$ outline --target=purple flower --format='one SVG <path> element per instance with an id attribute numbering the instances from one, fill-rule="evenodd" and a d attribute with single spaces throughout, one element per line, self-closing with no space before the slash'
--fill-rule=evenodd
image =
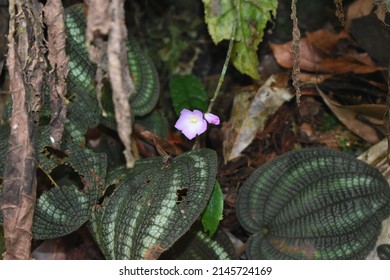
<path id="1" fill-rule="evenodd" d="M 175 125 L 175 129 L 176 128 L 182 132 L 187 138 L 191 140 L 192 139 L 197 135 L 199 135 L 205 132 L 207 128 L 207 123 L 203 118 L 203 114 L 202 112 L 198 110 L 194 110 L 193 112 L 187 109 L 183 109 L 180 114 L 180 116 Z"/>
<path id="2" fill-rule="evenodd" d="M 175 128 L 179 129 L 190 141 L 196 136 L 201 134 L 205 132 L 207 128 L 207 123 L 218 125 L 220 121 L 219 117 L 213 114 L 209 113 L 204 114 L 198 110 L 191 111 L 187 109 L 183 109 L 180 114 L 180 116 L 175 125 Z"/>
<path id="3" fill-rule="evenodd" d="M 205 113 L 204 116 L 205 120 L 210 124 L 218 125 L 220 124 L 220 120 L 218 116 L 210 113 Z"/>

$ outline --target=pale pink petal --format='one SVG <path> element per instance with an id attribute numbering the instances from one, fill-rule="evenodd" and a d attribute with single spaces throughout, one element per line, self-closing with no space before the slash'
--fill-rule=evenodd
<path id="1" fill-rule="evenodd" d="M 219 125 L 220 124 L 220 120 L 218 116 L 211 113 L 206 113 L 205 112 L 204 117 L 209 124 Z"/>
<path id="2" fill-rule="evenodd" d="M 194 110 L 193 112 L 187 109 L 183 109 L 181 112 L 180 116 L 175 125 L 175 129 L 176 128 L 182 132 L 187 138 L 191 140 L 192 139 L 197 135 L 199 135 L 205 132 L 207 128 L 207 123 L 203 118 L 203 113 L 198 110 Z"/>
<path id="3" fill-rule="evenodd" d="M 179 119 L 176 122 L 174 126 L 176 129 L 181 130 L 185 129 L 188 126 L 189 122 L 189 118 L 184 115 L 180 115 Z"/>
<path id="4" fill-rule="evenodd" d="M 195 109 L 193 112 L 193 113 L 197 118 L 202 119 L 203 117 L 203 113 L 200 111 Z"/>

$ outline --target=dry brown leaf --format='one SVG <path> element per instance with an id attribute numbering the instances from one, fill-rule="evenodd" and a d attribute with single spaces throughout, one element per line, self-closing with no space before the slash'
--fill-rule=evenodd
<path id="1" fill-rule="evenodd" d="M 159 258 L 162 253 L 167 249 L 160 246 L 162 245 L 158 244 L 150 244 L 150 245 L 144 255 L 144 259 L 147 260 L 155 260 Z"/>
<path id="2" fill-rule="evenodd" d="M 369 143 L 374 144 L 380 141 L 375 129 L 371 126 L 360 120 L 358 117 L 361 112 L 367 113 L 370 108 L 371 113 L 378 109 L 379 105 L 373 106 L 368 104 L 364 105 L 358 105 L 344 106 L 326 96 L 318 87 L 317 90 L 325 103 L 331 110 L 335 115 L 346 127 Z M 376 116 L 380 115 L 380 111 L 372 115 Z"/>
<path id="3" fill-rule="evenodd" d="M 269 117 L 273 115 L 280 106 L 286 101 L 291 100 L 293 96 L 287 89 L 288 76 L 285 74 L 280 74 L 278 75 L 273 75 L 260 87 L 256 93 L 253 91 L 243 91 L 237 94 L 233 102 L 233 107 L 231 117 L 228 123 L 224 124 L 223 130 L 225 135 L 225 139 L 223 142 L 223 153 L 225 162 L 229 161 L 240 156 L 242 151 L 252 142 L 257 132 L 262 130 Z"/>
<path id="4" fill-rule="evenodd" d="M 377 124 L 379 124 L 383 125 L 383 117 L 385 113 L 386 109 L 386 105 L 384 104 L 361 104 L 359 105 L 351 105 L 343 106 L 347 109 L 356 113 L 360 115 L 363 115 Z"/>
<path id="5" fill-rule="evenodd" d="M 36 260 L 66 260 L 66 249 L 64 245 L 63 239 L 57 238 L 56 239 L 52 239 L 46 240 L 36 248 L 33 250 L 32 254 L 32 258 Z"/>
<path id="6" fill-rule="evenodd" d="M 317 63 L 322 60 L 321 55 L 317 52 L 315 50 L 312 45 L 308 42 L 306 38 L 302 39 L 301 38 L 300 47 L 301 54 L 300 61 L 301 70 L 302 69 L 309 71 L 318 71 Z M 277 44 L 269 43 L 275 57 L 277 63 L 283 67 L 288 68 L 292 68 L 293 64 L 293 55 L 291 52 L 292 41 L 282 44 Z"/>
<path id="7" fill-rule="evenodd" d="M 384 24 L 388 26 L 389 25 L 385 22 L 386 16 L 386 14 L 390 11 L 387 4 L 386 4 L 384 0 L 382 0 L 378 5 L 376 10 L 375 13 L 380 21 Z"/>
<path id="8" fill-rule="evenodd" d="M 339 40 L 344 38 L 348 38 L 348 34 L 346 32 L 334 33 L 330 31 L 325 29 L 315 31 L 306 33 L 306 38 L 301 39 L 300 43 L 301 61 L 301 68 L 308 71 L 319 71 L 317 64 L 325 58 L 331 51 L 335 46 Z M 270 46 L 278 63 L 282 66 L 286 68 L 292 68 L 293 62 L 293 56 L 290 50 L 291 50 L 292 43 L 291 41 L 283 44 L 276 44 L 270 43 Z"/>
<path id="9" fill-rule="evenodd" d="M 304 73 L 300 73 L 300 80 L 302 83 L 311 84 L 319 84 L 332 77 L 334 75 L 332 74 L 320 74 Z"/>
<path id="10" fill-rule="evenodd" d="M 348 30 L 352 21 L 357 18 L 359 18 L 370 14 L 372 11 L 374 7 L 375 0 L 358 0 L 349 5 L 349 6 L 347 10 L 346 17 L 346 29 Z"/>
<path id="11" fill-rule="evenodd" d="M 346 39 L 350 37 L 346 31 L 342 31 L 339 33 L 335 33 L 325 29 L 320 29 L 313 32 L 307 32 L 306 35 L 306 40 L 311 44 L 318 50 L 323 52 L 324 53 L 330 53 L 332 50 L 341 39 Z"/>
<path id="12" fill-rule="evenodd" d="M 353 49 L 348 51 L 341 56 L 335 57 L 331 57 L 330 54 L 332 50 L 336 45 L 339 40 L 349 38 L 347 33 L 343 32 L 336 34 L 326 30 L 318 30 L 318 31 L 307 33 L 307 37 L 302 39 L 300 43 L 301 49 L 301 55 L 300 59 L 301 65 L 301 69 L 312 72 L 324 74 L 343 74 L 351 72 L 358 74 L 363 74 L 375 72 L 384 69 L 381 67 L 377 67 L 369 56 L 364 53 L 359 53 Z M 288 42 L 284 44 L 275 44 L 269 43 L 278 64 L 286 68 L 292 68 L 293 64 L 293 56 L 290 50 L 292 42 Z"/>
<path id="13" fill-rule="evenodd" d="M 322 60 L 319 64 L 319 68 L 321 69 L 321 72 L 337 74 L 345 74 L 351 72 L 357 74 L 363 74 L 372 73 L 377 71 L 383 69 L 372 64 L 363 64 L 364 58 L 362 56 L 360 61 L 353 58 L 342 56 L 344 57 L 333 58 L 335 59 L 330 58 Z"/>

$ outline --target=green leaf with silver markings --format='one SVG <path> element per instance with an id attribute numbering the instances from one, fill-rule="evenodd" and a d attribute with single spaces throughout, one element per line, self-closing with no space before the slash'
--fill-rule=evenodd
<path id="1" fill-rule="evenodd" d="M 237 201 L 237 216 L 240 223 L 247 231 L 253 233 L 246 245 L 246 252 L 249 259 L 364 259 L 374 247 L 381 229 L 381 223 L 390 213 L 390 188 L 385 178 L 377 169 L 355 158 L 351 155 L 333 150 L 316 148 L 318 149 L 306 149 L 287 153 L 263 165 L 252 174 L 242 186 Z"/>
<path id="2" fill-rule="evenodd" d="M 88 52 L 85 45 L 86 40 L 85 36 L 87 7 L 82 4 L 76 4 L 65 9 L 65 19 L 67 38 L 66 48 L 69 59 L 68 94 L 73 102 L 69 106 L 69 112 L 68 117 L 75 125 L 80 126 L 80 131 L 84 131 L 88 128 L 93 127 L 100 123 L 102 123 L 115 130 L 115 117 L 111 94 L 109 90 L 104 92 L 101 100 L 102 106 L 105 111 L 105 118 L 102 117 L 102 111 L 99 106 L 96 94 L 95 81 L 96 65 L 89 60 Z M 146 56 L 139 45 L 133 38 L 129 38 L 127 46 L 128 48 L 128 57 L 129 69 L 135 85 L 135 91 L 131 96 L 130 100 L 132 112 L 135 116 L 143 116 L 149 113 L 155 106 L 158 100 L 160 92 L 160 88 L 158 75 L 154 66 L 150 59 Z"/>
<path id="3" fill-rule="evenodd" d="M 203 231 L 201 227 L 194 226 L 170 248 L 167 252 L 162 254 L 161 259 L 193 260 L 223 260 L 236 259 L 237 257 L 232 243 L 226 233 L 222 229 L 218 229 L 212 237 Z"/>
<path id="4" fill-rule="evenodd" d="M 69 149 L 67 156 L 63 159 L 64 163 L 72 167 L 80 177 L 83 187 L 81 190 L 75 185 L 56 186 L 41 195 L 38 200 L 35 209 L 32 232 L 35 239 L 49 239 L 63 236 L 72 232 L 77 229 L 91 217 L 92 206 L 96 204 L 104 191 L 107 163 L 106 154 L 98 154 L 86 148 L 80 148 L 73 144 L 68 144 Z"/>
<path id="5" fill-rule="evenodd" d="M 60 237 L 70 233 L 77 229 L 89 219 L 92 205 L 96 203 L 96 201 L 91 201 L 90 196 L 79 191 L 77 187 L 73 185 L 56 187 L 45 193 L 39 198 L 35 209 L 33 226 L 32 231 L 34 239 L 50 239 Z"/>
<path id="6" fill-rule="evenodd" d="M 66 50 L 69 60 L 69 71 L 67 81 L 67 96 L 71 101 L 68 107 L 67 119 L 75 128 L 68 131 L 84 132 L 89 128 L 97 126 L 101 120 L 102 113 L 97 100 L 95 86 L 95 81 L 96 65 L 89 60 L 89 55 L 85 45 L 86 17 L 85 13 L 86 9 L 84 5 L 73 5 L 64 10 L 65 16 L 65 29 L 67 37 L 66 46 Z"/>
<path id="7" fill-rule="evenodd" d="M 110 196 L 106 198 L 102 204 L 95 207 L 89 227 L 100 248 L 107 259 L 157 259 L 160 254 L 172 246 L 190 227 L 199 216 L 205 207 L 210 196 L 215 182 L 217 158 L 214 151 L 207 149 L 203 149 L 185 153 L 173 159 L 166 157 L 160 157 L 137 161 L 133 170 L 123 169 L 124 176 L 118 176 L 121 170 L 115 170 L 115 176 L 118 180 L 114 190 Z M 116 182 L 108 178 L 107 182 Z"/>
<path id="8" fill-rule="evenodd" d="M 390 260 L 390 244 L 382 244 L 377 247 L 377 253 L 380 259 L 383 260 Z"/>

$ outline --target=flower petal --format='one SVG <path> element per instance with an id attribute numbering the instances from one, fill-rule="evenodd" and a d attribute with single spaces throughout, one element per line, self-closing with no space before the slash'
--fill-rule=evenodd
<path id="1" fill-rule="evenodd" d="M 219 125 L 220 123 L 220 118 L 218 116 L 211 113 L 206 113 L 205 112 L 204 117 L 209 124 Z"/>
<path id="2" fill-rule="evenodd" d="M 198 134 L 196 129 L 194 127 L 190 126 L 189 125 L 186 129 L 182 130 L 182 133 L 190 140 L 191 140 L 196 137 L 197 133 Z"/>
<path id="3" fill-rule="evenodd" d="M 193 113 L 197 118 L 202 119 L 203 119 L 203 113 L 200 111 L 195 109 L 193 112 Z"/>
<path id="4" fill-rule="evenodd" d="M 182 132 L 187 138 L 191 140 L 192 139 L 197 135 L 199 135 L 205 132 L 207 128 L 207 123 L 203 118 L 203 114 L 202 112 L 198 110 L 194 110 L 193 112 L 187 109 L 183 109 L 181 112 L 180 116 L 175 125 L 175 129 L 176 128 Z"/>
<path id="5" fill-rule="evenodd" d="M 184 128 L 188 127 L 189 123 L 189 118 L 185 116 L 181 115 L 177 121 L 176 122 L 174 126 L 176 129 L 181 130 L 186 129 Z"/>

